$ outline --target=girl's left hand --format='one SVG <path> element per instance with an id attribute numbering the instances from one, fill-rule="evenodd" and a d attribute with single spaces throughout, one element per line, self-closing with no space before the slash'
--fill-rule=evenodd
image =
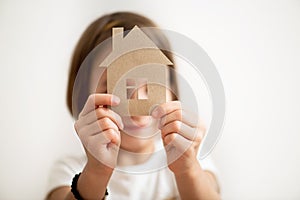
<path id="1" fill-rule="evenodd" d="M 197 159 L 197 155 L 199 147 L 206 131 L 206 127 L 200 119 L 199 121 L 199 117 L 187 112 L 182 109 L 180 101 L 171 101 L 160 105 L 153 110 L 152 115 L 155 119 L 160 119 L 159 127 L 167 155 L 168 166 L 171 171 L 177 175 L 195 169 L 199 164 Z"/>

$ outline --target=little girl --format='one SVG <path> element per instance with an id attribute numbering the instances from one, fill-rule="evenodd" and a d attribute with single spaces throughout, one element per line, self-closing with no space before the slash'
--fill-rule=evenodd
<path id="1" fill-rule="evenodd" d="M 177 90 L 176 79 L 170 65 L 168 85 L 172 89 L 167 92 L 167 101 L 153 109 L 150 116 L 119 116 L 112 108 L 120 103 L 120 99 L 114 95 L 106 93 L 106 70 L 98 66 L 111 51 L 111 44 L 103 46 L 100 50 L 100 55 L 84 69 L 82 79 L 76 80 L 81 65 L 90 52 L 98 45 L 112 36 L 112 27 L 124 27 L 124 31 L 130 30 L 136 25 L 140 27 L 155 27 L 154 23 L 147 18 L 137 14 L 125 12 L 120 12 L 106 15 L 93 22 L 85 31 L 77 44 L 72 60 L 69 76 L 67 99 L 69 110 L 76 120 L 74 126 L 77 133 L 85 149 L 86 156 L 81 158 L 67 158 L 57 163 L 52 169 L 47 200 L 78 199 L 142 199 L 156 200 L 161 199 L 220 199 L 219 189 L 214 172 L 215 168 L 208 158 L 200 161 L 197 158 L 197 153 L 205 132 L 205 127 L 201 121 L 196 120 L 183 110 L 180 102 L 172 92 Z M 154 43 L 169 49 L 168 40 L 161 34 L 150 34 L 149 37 Z M 155 156 L 160 148 L 164 149 L 164 156 Z M 146 88 L 144 85 L 138 95 L 146 95 Z M 172 56 L 167 52 L 163 51 L 167 58 L 173 62 Z"/>

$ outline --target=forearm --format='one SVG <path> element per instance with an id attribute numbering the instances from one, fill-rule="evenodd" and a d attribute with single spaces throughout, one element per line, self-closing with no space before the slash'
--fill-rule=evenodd
<path id="1" fill-rule="evenodd" d="M 193 169 L 183 173 L 179 174 L 175 174 L 176 181 L 179 192 L 180 195 L 182 200 L 189 199 L 195 199 L 200 200 L 207 199 L 211 200 L 220 199 L 220 196 L 218 191 L 218 187 L 216 182 L 212 175 L 211 175 L 207 172 L 203 170 L 202 170 L 201 166 L 197 163 Z"/>
<path id="2" fill-rule="evenodd" d="M 106 188 L 112 173 L 112 169 L 108 168 L 92 168 L 88 166 L 90 165 L 86 165 L 79 178 L 77 184 L 77 189 L 79 193 L 84 199 L 91 200 L 96 200 L 103 199 L 105 195 Z M 47 200 L 76 200 L 73 195 L 71 191 L 71 187 L 67 187 L 65 186 L 56 189 L 52 192 L 48 196 Z"/>
<path id="3" fill-rule="evenodd" d="M 87 164 L 83 170 L 78 180 L 77 187 L 77 189 L 79 193 L 84 199 L 93 200 L 97 200 L 101 199 L 105 196 L 105 192 L 110 178 L 113 170 L 105 166 L 101 168 L 100 167 L 96 168 L 93 166 L 89 166 L 89 164 Z M 70 196 L 72 195 L 67 195 Z"/>

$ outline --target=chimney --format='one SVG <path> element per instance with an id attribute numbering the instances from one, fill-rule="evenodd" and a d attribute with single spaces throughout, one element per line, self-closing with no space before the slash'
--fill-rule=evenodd
<path id="1" fill-rule="evenodd" d="M 116 27 L 118 28 L 113 28 L 112 38 L 112 42 L 113 50 L 118 49 L 118 46 L 121 44 L 123 37 L 124 28 L 122 27 Z"/>

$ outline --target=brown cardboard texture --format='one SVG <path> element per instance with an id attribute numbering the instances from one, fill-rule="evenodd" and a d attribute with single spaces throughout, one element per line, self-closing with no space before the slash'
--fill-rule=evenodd
<path id="1" fill-rule="evenodd" d="M 168 65 L 174 65 L 141 29 L 136 26 L 124 37 L 124 33 L 123 28 L 113 28 L 112 43 L 112 51 L 100 65 L 100 67 L 107 67 L 107 92 L 118 96 L 121 100 L 120 104 L 110 108 L 119 114 L 125 116 L 133 116 L 150 115 L 150 112 L 153 106 L 166 102 L 167 75 Z"/>

